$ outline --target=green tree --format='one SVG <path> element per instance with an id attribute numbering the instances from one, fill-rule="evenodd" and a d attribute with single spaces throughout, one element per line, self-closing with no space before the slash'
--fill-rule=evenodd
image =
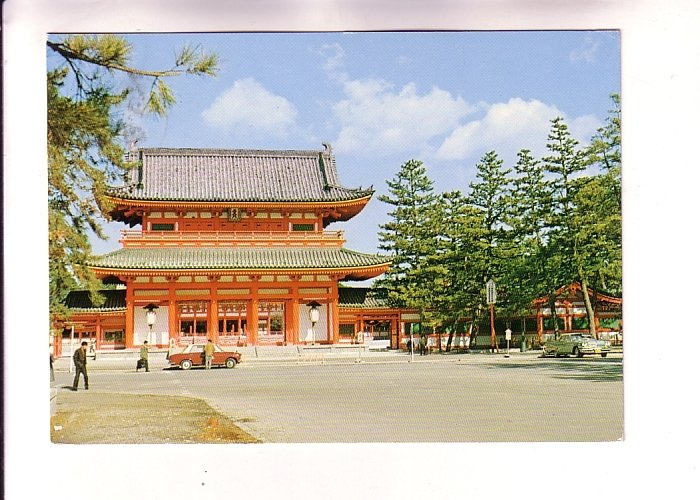
<path id="1" fill-rule="evenodd" d="M 470 184 L 470 193 L 468 197 L 469 204 L 481 212 L 482 229 L 481 238 L 478 243 L 482 257 L 478 262 L 482 266 L 477 271 L 479 281 L 482 288 L 482 298 L 485 291 L 485 284 L 491 278 L 497 283 L 499 301 L 507 300 L 508 295 L 506 278 L 506 261 L 513 256 L 512 237 L 507 223 L 509 204 L 509 175 L 511 170 L 503 166 L 503 161 L 494 150 L 484 155 L 477 165 L 476 180 Z M 495 337 L 492 332 L 491 345 L 495 349 Z"/>
<path id="2" fill-rule="evenodd" d="M 579 143 L 572 136 L 563 118 L 557 117 L 551 121 L 551 126 L 547 145 L 550 155 L 543 158 L 544 171 L 549 174 L 552 202 L 552 209 L 548 227 L 548 238 L 545 250 L 548 276 L 543 281 L 548 284 L 557 283 L 547 292 L 556 337 L 559 331 L 555 305 L 555 292 L 558 287 L 576 280 L 579 276 L 576 266 L 575 246 L 576 238 L 572 216 L 576 189 L 580 184 L 577 179 L 582 171 L 586 169 L 582 152 L 579 148 Z"/>
<path id="3" fill-rule="evenodd" d="M 432 224 L 436 235 L 435 244 L 435 253 L 427 258 L 428 268 L 432 273 L 432 286 L 438 293 L 433 294 L 431 309 L 427 312 L 428 322 L 448 332 L 447 351 L 451 349 L 454 335 L 463 319 L 477 315 L 483 301 L 481 279 L 483 264 L 483 248 L 479 243 L 484 236 L 481 211 L 469 205 L 467 199 L 458 190 L 441 194 L 437 199 L 431 214 Z"/>
<path id="4" fill-rule="evenodd" d="M 378 196 L 379 200 L 392 206 L 393 210 L 389 211 L 390 221 L 380 226 L 379 239 L 381 249 L 386 251 L 392 256 L 392 264 L 383 277 L 375 282 L 375 286 L 386 290 L 389 303 L 397 307 L 407 307 L 420 309 L 422 322 L 424 311 L 429 307 L 433 295 L 430 285 L 435 278 L 429 275 L 435 271 L 428 269 L 428 257 L 435 253 L 435 228 L 431 226 L 431 215 L 435 201 L 433 183 L 429 178 L 425 167 L 421 161 L 410 160 L 403 164 L 395 177 L 387 182 L 390 194 Z"/>
<path id="5" fill-rule="evenodd" d="M 177 56 L 172 68 L 160 71 L 146 71 L 129 65 L 132 47 L 123 37 L 112 35 L 72 35 L 52 39 L 46 42 L 50 68 L 47 74 L 48 172 L 50 307 L 53 316 L 64 314 L 62 303 L 68 291 L 78 286 L 91 289 L 95 303 L 101 301 L 96 291 L 100 285 L 84 263 L 91 252 L 90 233 L 105 239 L 101 226 L 103 215 L 109 208 L 105 195 L 108 186 L 123 177 L 130 165 L 124 158 L 128 127 L 122 117 L 123 107 L 128 97 L 136 93 L 141 78 L 150 88 L 142 108 L 143 112 L 162 116 L 177 101 L 165 78 L 186 74 L 199 75 L 215 75 L 217 70 L 217 56 L 193 47 L 185 47 Z M 129 76 L 121 79 L 117 75 Z"/>
<path id="6" fill-rule="evenodd" d="M 613 94 L 611 98 L 613 104 L 605 123 L 594 136 L 588 149 L 587 164 L 598 167 L 601 172 L 582 186 L 576 197 L 575 219 L 579 229 L 578 247 L 586 277 L 596 288 L 617 294 L 621 294 L 622 278 L 622 205 L 621 182 L 621 124 L 619 95 Z"/>
<path id="7" fill-rule="evenodd" d="M 512 242 L 515 254 L 506 263 L 507 272 L 506 280 L 509 285 L 509 297 L 507 313 L 511 315 L 523 315 L 529 312 L 534 298 L 547 294 L 549 290 L 556 289 L 557 282 L 546 282 L 554 274 L 547 269 L 549 261 L 546 256 L 548 223 L 552 208 L 552 193 L 541 162 L 533 157 L 530 150 L 521 150 L 518 154 L 518 160 L 513 169 L 512 187 L 510 191 L 507 221 L 512 230 Z M 521 330 L 525 331 L 524 323 Z"/>

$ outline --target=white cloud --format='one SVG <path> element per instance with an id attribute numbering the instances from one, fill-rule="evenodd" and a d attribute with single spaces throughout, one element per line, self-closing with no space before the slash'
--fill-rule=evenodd
<path id="1" fill-rule="evenodd" d="M 409 83 L 398 89 L 391 83 L 381 79 L 353 79 L 343 70 L 345 53 L 340 44 L 324 45 L 319 53 L 325 58 L 324 69 L 329 77 L 341 86 L 344 97 L 331 106 L 335 123 L 341 129 L 333 143 L 335 151 L 370 154 L 389 154 L 400 151 L 418 151 L 427 147 L 429 141 L 454 129 L 464 117 L 473 112 L 475 108 L 458 96 L 453 96 L 447 91 L 434 87 L 429 92 L 421 94 L 414 83 Z"/>
<path id="2" fill-rule="evenodd" d="M 335 144 L 336 149 L 343 152 L 390 153 L 398 151 L 413 151 L 425 147 L 427 142 L 454 129 L 464 117 L 473 112 L 474 108 L 458 96 L 452 96 L 449 92 L 435 87 L 426 93 L 420 95 L 415 84 L 410 83 L 397 90 L 388 81 L 371 80 L 348 80 L 343 85 L 345 98 L 333 105 L 334 115 L 341 129 Z"/>
<path id="3" fill-rule="evenodd" d="M 338 43 L 333 44 L 327 44 L 322 46 L 318 54 L 325 58 L 325 62 L 323 68 L 326 73 L 333 79 L 337 81 L 344 81 L 348 78 L 347 74 L 339 70 L 343 65 L 345 53 L 342 47 Z"/>
<path id="4" fill-rule="evenodd" d="M 600 41 L 594 41 L 588 36 L 584 41 L 582 46 L 578 48 L 571 51 L 569 55 L 570 61 L 574 62 L 579 61 L 583 61 L 589 63 L 595 62 L 596 58 L 596 54 L 601 44 Z"/>
<path id="5" fill-rule="evenodd" d="M 511 159 L 521 149 L 530 149 L 536 157 L 545 154 L 548 133 L 551 127 L 551 120 L 560 116 L 564 118 L 573 137 L 582 144 L 586 144 L 597 128 L 601 126 L 601 122 L 593 115 L 588 115 L 570 119 L 555 106 L 546 104 L 536 100 L 526 101 L 520 98 L 511 98 L 508 102 L 494 104 L 489 106 L 484 117 L 479 120 L 474 120 L 455 129 L 443 142 L 435 154 L 437 158 L 443 160 L 461 160 L 493 150 L 497 151 L 502 158 Z"/>
<path id="6" fill-rule="evenodd" d="M 258 82 L 252 78 L 235 81 L 233 85 L 217 97 L 208 109 L 203 112 L 202 116 L 206 124 L 214 128 L 226 130 L 234 130 L 239 133 L 262 132 L 282 136 L 290 132 L 296 125 L 297 110 L 293 104 L 283 97 L 272 93 L 266 89 Z"/>

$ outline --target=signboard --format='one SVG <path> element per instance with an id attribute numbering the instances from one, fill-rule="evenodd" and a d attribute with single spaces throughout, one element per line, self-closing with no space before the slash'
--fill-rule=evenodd
<path id="1" fill-rule="evenodd" d="M 496 286 L 495 282 L 491 279 L 486 283 L 486 290 L 487 304 L 491 305 L 496 303 Z"/>
<path id="2" fill-rule="evenodd" d="M 506 340 L 511 340 L 512 334 L 512 330 L 508 328 L 508 329 L 505 330 L 505 336 Z"/>

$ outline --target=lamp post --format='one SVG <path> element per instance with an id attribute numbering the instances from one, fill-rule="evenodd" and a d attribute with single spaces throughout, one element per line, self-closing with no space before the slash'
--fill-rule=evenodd
<path id="1" fill-rule="evenodd" d="M 318 308 L 322 305 L 316 301 L 312 301 L 307 304 L 309 308 L 309 319 L 311 323 L 312 337 L 312 345 L 315 345 L 315 324 L 319 321 L 320 317 L 320 312 Z"/>
<path id="2" fill-rule="evenodd" d="M 149 327 L 148 342 L 152 344 L 152 330 L 153 326 L 156 322 L 156 314 L 155 309 L 158 309 L 158 306 L 152 303 L 150 303 L 143 308 L 146 309 L 146 322 Z"/>

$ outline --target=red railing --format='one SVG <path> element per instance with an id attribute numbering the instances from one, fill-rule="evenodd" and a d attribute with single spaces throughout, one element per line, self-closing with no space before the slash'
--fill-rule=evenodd
<path id="1" fill-rule="evenodd" d="M 345 241 L 343 231 L 304 232 L 258 231 L 243 232 L 237 231 L 159 231 L 122 230 L 120 242 L 125 246 L 196 246 L 200 245 L 223 246 L 297 246 L 302 245 L 341 246 Z"/>

